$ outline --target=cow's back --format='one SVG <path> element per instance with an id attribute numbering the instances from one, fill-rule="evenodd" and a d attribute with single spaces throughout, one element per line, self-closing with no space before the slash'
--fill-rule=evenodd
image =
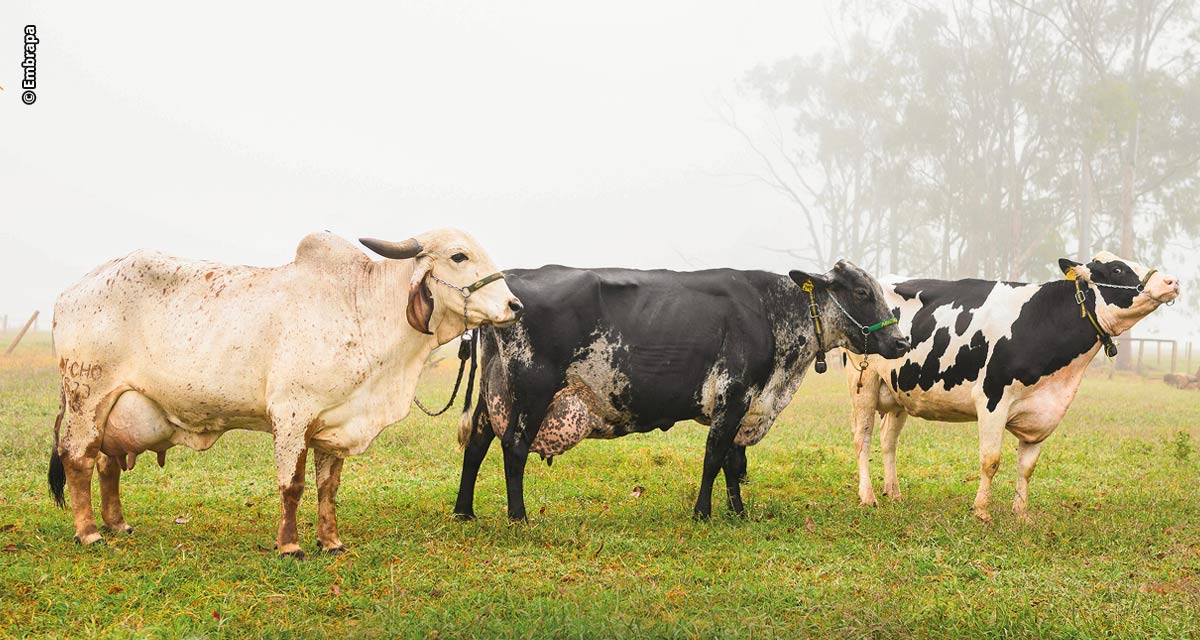
<path id="1" fill-rule="evenodd" d="M 588 269 L 549 266 L 538 269 L 505 271 L 510 286 L 526 307 L 522 323 L 506 329 L 488 329 L 493 345 L 485 348 L 485 358 L 500 357 L 503 366 L 487 368 L 495 375 L 503 373 L 509 393 L 534 406 L 547 404 L 556 392 L 571 384 L 584 384 L 596 395 L 599 412 L 615 435 L 670 425 L 680 420 L 702 417 L 702 389 L 721 359 L 727 358 L 728 335 L 738 334 L 739 357 L 754 359 L 764 368 L 769 366 L 773 339 L 762 311 L 762 287 L 780 279 L 780 275 L 729 270 L 689 272 Z"/>
<path id="2" fill-rule="evenodd" d="M 295 262 L 281 267 L 263 268 L 177 258 L 154 251 L 138 251 L 98 268 L 59 296 L 55 309 L 55 344 L 67 377 L 76 361 L 78 371 L 103 372 L 89 382 L 97 389 L 134 387 L 157 401 L 169 415 L 183 423 L 203 424 L 217 416 L 247 416 L 262 418 L 271 377 L 316 375 L 329 358 L 319 347 L 327 333 L 333 339 L 350 333 L 343 327 L 321 327 L 329 315 L 353 322 L 342 309 L 332 310 L 346 279 L 336 266 L 346 243 L 326 234 L 314 234 L 301 243 Z"/>
<path id="3" fill-rule="evenodd" d="M 1089 324 L 1080 321 L 1078 307 L 1073 305 L 1071 285 L 1065 281 L 1044 285 L 966 279 L 957 281 L 911 280 L 888 283 L 884 288 L 898 312 L 902 330 L 909 335 L 914 348 L 903 358 L 881 364 L 883 383 L 910 414 L 930 419 L 953 420 L 976 420 L 980 399 L 986 399 L 989 411 L 997 406 L 1005 389 L 1019 381 L 1029 387 L 1081 358 L 1088 358 L 1096 340 Z"/>

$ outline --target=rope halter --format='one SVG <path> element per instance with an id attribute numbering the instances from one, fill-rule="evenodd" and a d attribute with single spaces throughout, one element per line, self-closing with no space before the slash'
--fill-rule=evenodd
<path id="1" fill-rule="evenodd" d="M 1073 282 L 1075 287 L 1075 302 L 1079 305 L 1081 312 L 1081 318 L 1088 319 L 1101 342 L 1107 357 L 1114 358 L 1118 352 L 1117 346 L 1110 335 L 1102 328 L 1094 314 L 1085 305 L 1088 282 L 1079 277 L 1072 267 L 1066 273 L 1066 279 Z M 1144 284 L 1154 272 L 1153 269 L 1138 286 L 1120 285 L 1103 285 L 1115 288 L 1128 289 L 1136 289 L 1140 292 L 1144 290 Z M 1090 283 L 1099 285 L 1101 283 Z"/>
<path id="2" fill-rule="evenodd" d="M 814 369 L 819 374 L 824 373 L 827 369 L 823 331 L 819 316 L 820 312 L 819 305 L 815 302 L 814 284 L 811 278 L 800 286 L 808 295 L 810 300 L 809 309 L 809 316 L 813 323 L 818 345 Z M 847 311 L 840 304 L 832 293 L 828 291 L 828 297 L 843 315 L 853 323 L 858 328 L 863 340 L 863 351 L 865 356 L 867 350 L 866 345 L 868 337 L 873 333 L 898 322 L 894 316 L 890 316 L 886 319 L 869 326 L 859 322 Z"/>
<path id="3" fill-rule="evenodd" d="M 504 278 L 502 271 L 494 273 L 483 278 L 468 286 L 460 287 L 438 277 L 430 271 L 427 275 L 433 280 L 459 292 L 463 299 L 462 317 L 464 324 L 464 331 L 462 335 L 458 355 L 460 362 L 458 371 L 450 399 L 442 409 L 435 411 L 428 409 L 414 394 L 413 399 L 416 405 L 425 413 L 430 416 L 437 416 L 446 412 L 455 401 L 463 376 L 467 360 L 471 360 L 471 367 L 464 406 L 464 413 L 469 410 L 473 387 L 475 373 L 477 366 L 477 346 L 472 332 L 468 327 L 467 321 L 468 301 L 471 295 L 488 284 Z"/>

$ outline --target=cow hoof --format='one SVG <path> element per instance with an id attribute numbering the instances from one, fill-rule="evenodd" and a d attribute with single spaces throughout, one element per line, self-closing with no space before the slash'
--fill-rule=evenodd
<path id="1" fill-rule="evenodd" d="M 529 524 L 529 520 L 526 515 L 522 515 L 516 516 L 510 514 L 509 519 L 510 523 L 517 524 Z"/>
<path id="2" fill-rule="evenodd" d="M 116 526 L 102 525 L 100 528 L 111 533 L 133 534 L 134 528 L 126 524 L 121 524 Z"/>
<path id="3" fill-rule="evenodd" d="M 708 522 L 711 518 L 711 513 L 698 510 L 694 510 L 693 515 L 693 520 L 699 522 Z"/>
<path id="4" fill-rule="evenodd" d="M 92 534 L 88 534 L 82 538 L 78 535 L 74 536 L 74 540 L 77 545 L 89 546 L 92 545 L 102 545 L 106 544 L 105 539 L 98 533 L 94 533 Z"/>
<path id="5" fill-rule="evenodd" d="M 979 520 L 984 523 L 989 524 L 992 522 L 992 517 L 989 512 L 985 509 L 981 508 L 974 508 L 973 511 L 974 516 Z"/>
<path id="6" fill-rule="evenodd" d="M 869 507 L 875 508 L 879 506 L 876 498 L 871 497 L 869 498 L 860 498 L 860 506 Z"/>
<path id="7" fill-rule="evenodd" d="M 453 514 L 454 520 L 462 522 L 472 521 L 476 519 L 476 515 L 472 512 L 462 513 L 457 512 Z"/>
<path id="8" fill-rule="evenodd" d="M 293 551 L 283 552 L 279 554 L 281 558 L 292 558 L 298 561 L 302 561 L 306 559 L 306 554 L 302 550 L 298 549 Z"/>
<path id="9" fill-rule="evenodd" d="M 333 547 L 326 547 L 318 543 L 318 548 L 322 553 L 332 555 L 340 555 L 346 553 L 346 548 L 344 544 Z"/>

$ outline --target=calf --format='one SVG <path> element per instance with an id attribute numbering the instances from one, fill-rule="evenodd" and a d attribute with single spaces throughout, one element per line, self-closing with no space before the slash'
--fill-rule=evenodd
<path id="1" fill-rule="evenodd" d="M 585 438 L 610 438 L 674 426 L 677 421 L 693 419 L 709 427 L 699 494 L 693 513 L 698 518 L 710 517 L 712 484 L 719 470 L 725 473 L 730 509 L 743 514 L 740 485 L 746 469 L 745 448 L 760 441 L 792 396 L 815 358 L 823 371 L 825 350 L 836 347 L 893 358 L 903 355 L 909 346 L 890 318 L 878 283 L 858 267 L 842 260 L 825 276 L 792 271 L 790 277 L 757 271 L 713 270 L 688 273 L 615 269 L 586 270 L 555 266 L 506 272 L 510 288 L 526 305 L 525 321 L 509 328 L 490 327 L 481 330 L 481 399 L 471 419 L 464 413 L 458 440 L 466 448 L 455 514 L 474 518 L 473 501 L 477 471 L 494 437 L 501 436 L 510 518 L 524 520 L 523 473 L 530 450 L 549 462 Z"/>
<path id="2" fill-rule="evenodd" d="M 1179 295 L 1179 283 L 1172 277 L 1104 251 L 1085 266 L 1063 258 L 1058 263 L 1069 279 L 1040 285 L 974 280 L 947 281 L 926 279 L 886 282 L 884 295 L 914 347 L 904 358 L 890 359 L 847 353 L 847 381 L 851 393 L 853 433 L 857 455 L 860 501 L 865 505 L 877 505 L 868 467 L 870 440 L 876 411 L 882 416 L 881 445 L 884 454 L 884 495 L 900 499 L 895 461 L 896 441 L 908 415 L 943 421 L 978 421 L 980 444 L 980 482 L 974 504 L 974 515 L 988 522 L 992 479 L 999 466 L 1002 434 L 1006 428 L 1018 438 L 1018 475 L 1013 509 L 1021 518 L 1027 517 L 1028 485 L 1044 440 L 1056 429 L 1075 395 L 1087 367 L 1102 347 L 1115 356 L 1112 337 L 1122 334 L 1142 318 Z"/>

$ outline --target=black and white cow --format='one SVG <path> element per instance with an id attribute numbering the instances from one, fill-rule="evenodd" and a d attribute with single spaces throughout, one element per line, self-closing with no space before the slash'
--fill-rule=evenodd
<path id="1" fill-rule="evenodd" d="M 528 453 L 537 452 L 548 463 L 585 438 L 609 438 L 667 428 L 689 418 L 710 426 L 695 517 L 710 516 L 712 484 L 718 472 L 724 470 L 731 509 L 743 514 L 739 486 L 746 469 L 745 447 L 758 443 L 790 400 L 821 348 L 844 347 L 856 353 L 878 353 L 894 358 L 903 355 L 909 344 L 894 324 L 876 322 L 889 317 L 878 282 L 856 266 L 843 260 L 824 276 L 792 271 L 789 277 L 764 272 L 723 269 L 694 272 L 583 269 L 549 266 L 538 269 L 505 271 L 507 284 L 524 303 L 524 321 L 509 328 L 487 328 L 481 331 L 480 402 L 470 419 L 464 414 L 458 438 L 466 450 L 455 514 L 471 518 L 477 472 L 493 439 L 499 434 L 503 448 L 509 518 L 524 520 L 523 475 Z M 823 330 L 819 342 L 810 315 L 810 289 Z"/>
<path id="2" fill-rule="evenodd" d="M 993 477 L 999 466 L 1002 435 L 1006 428 L 1018 438 L 1018 476 L 1013 511 L 1021 518 L 1027 517 L 1028 485 L 1044 440 L 1056 429 L 1074 397 L 1086 369 L 1101 348 L 1164 303 L 1179 296 L 1179 282 L 1172 277 L 1104 251 L 1085 266 L 1062 258 L 1060 266 L 1069 279 L 1039 285 L 969 279 L 956 281 L 921 279 L 884 282 L 885 297 L 914 347 L 905 357 L 893 360 L 847 353 L 846 377 L 852 398 L 852 424 L 857 455 L 860 501 L 865 505 L 877 505 L 868 467 L 870 441 L 876 412 L 882 415 L 881 443 L 884 461 L 884 493 L 895 499 L 901 498 L 895 466 L 896 441 L 908 415 L 943 421 L 979 421 L 981 471 L 973 513 L 985 522 L 991 519 L 988 509 Z"/>

